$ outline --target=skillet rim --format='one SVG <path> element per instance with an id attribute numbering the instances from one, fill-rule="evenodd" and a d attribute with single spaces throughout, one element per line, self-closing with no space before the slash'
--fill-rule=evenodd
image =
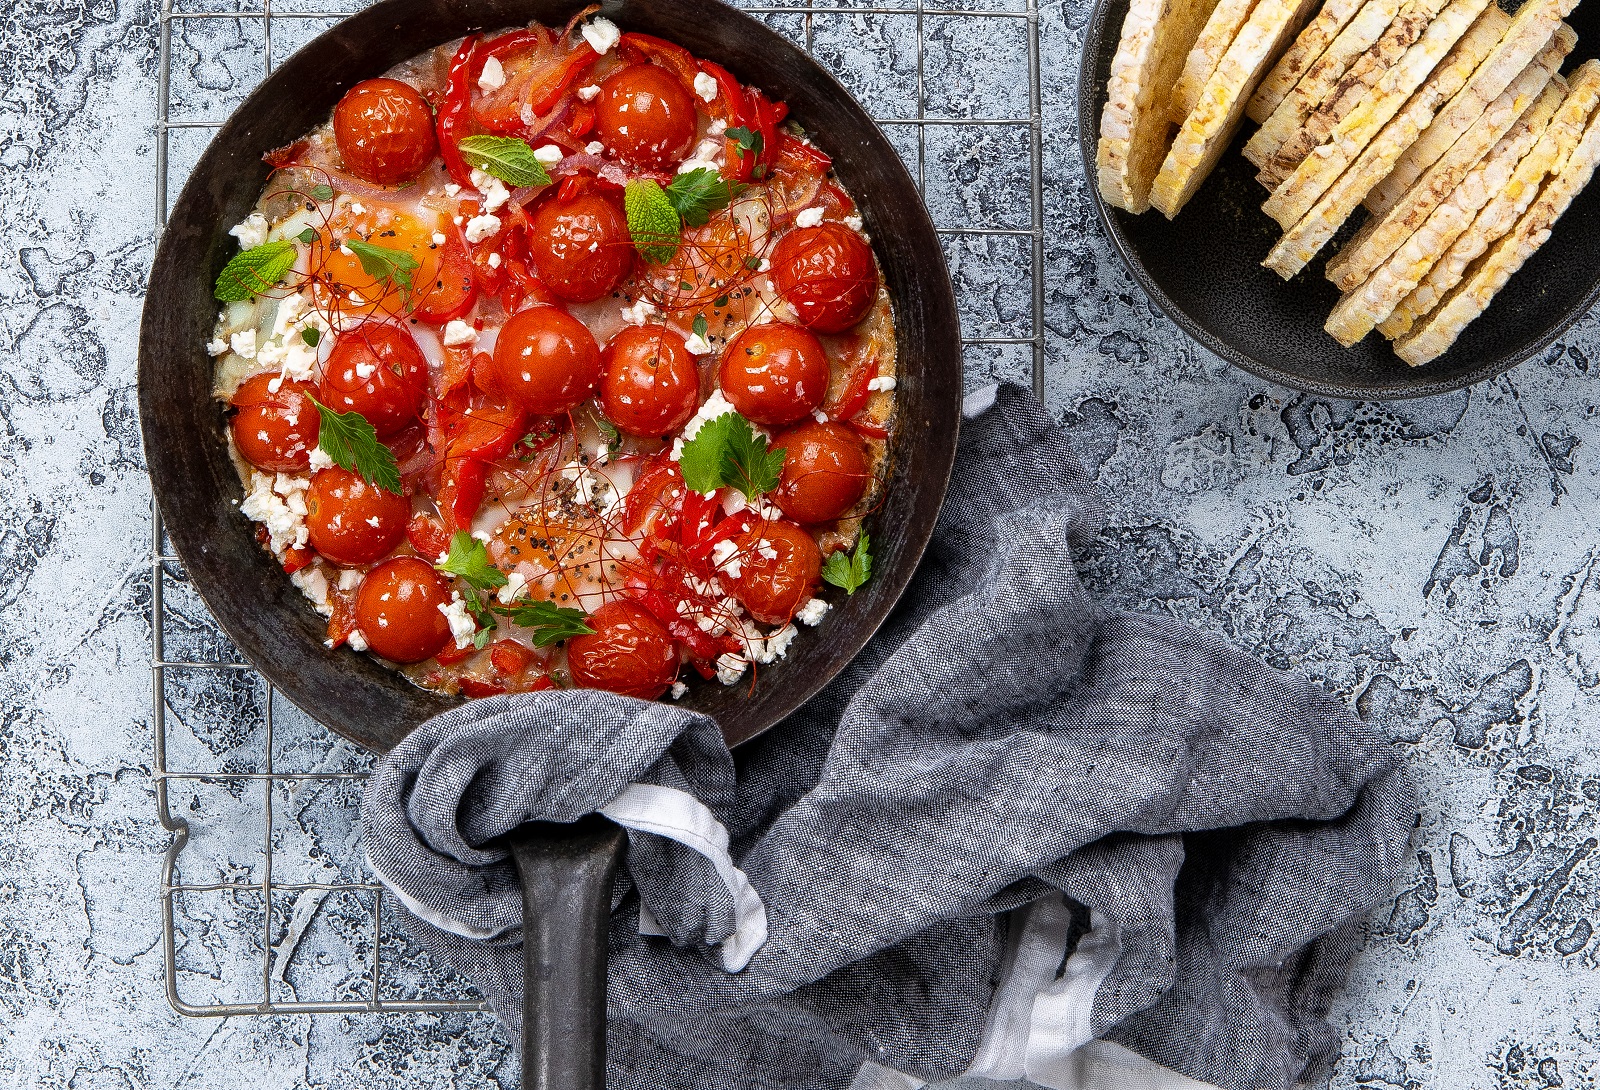
<path id="1" fill-rule="evenodd" d="M 290 56 L 243 101 L 216 132 L 172 207 L 153 264 L 141 321 L 138 378 L 141 427 L 152 486 L 173 551 L 216 622 L 250 664 L 306 714 L 367 749 L 383 753 L 425 719 L 466 702 L 418 688 L 391 668 L 347 649 L 329 652 L 306 633 L 324 623 L 231 509 L 244 494 L 221 441 L 223 408 L 209 396 L 212 360 L 196 363 L 204 338 L 189 340 L 171 302 L 203 289 L 204 299 L 189 302 L 215 317 L 209 286 L 233 247 L 225 229 L 253 205 L 268 172 L 258 156 L 321 123 L 344 88 L 467 32 L 537 21 L 560 24 L 578 5 L 548 0 L 382 0 L 315 37 Z M 625 26 L 682 41 L 697 55 L 731 61 L 728 51 L 759 54 L 775 73 L 748 80 L 787 101 L 809 100 L 796 109 L 815 141 L 834 156 L 842 184 L 858 199 L 894 304 L 900 383 L 882 507 L 868 519 L 878 551 L 875 579 L 855 595 L 836 603 L 832 618 L 751 695 L 704 683 L 679 705 L 718 717 L 731 746 L 743 743 L 782 721 L 842 671 L 882 625 L 908 585 L 931 536 L 952 472 L 961 417 L 963 351 L 954 293 L 936 229 L 906 168 L 875 121 L 826 69 L 762 22 L 720 0 L 609 0 L 602 12 Z M 287 98 L 303 111 L 326 98 L 314 121 L 274 140 L 272 105 Z M 204 399 L 165 397 L 198 367 L 203 375 Z M 329 53 L 352 62 L 337 79 L 310 68 Z M 668 19 L 696 31 L 686 36 L 659 24 Z M 750 67 L 736 60 L 728 66 L 743 79 Z M 240 604 L 246 589 L 261 592 L 258 601 Z M 359 700 L 337 688 L 354 680 Z M 222 497 L 200 480 L 208 469 Z M 216 480 L 218 456 L 227 471 Z"/>

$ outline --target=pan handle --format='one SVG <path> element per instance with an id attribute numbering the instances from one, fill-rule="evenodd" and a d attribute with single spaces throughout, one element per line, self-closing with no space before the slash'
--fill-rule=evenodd
<path id="1" fill-rule="evenodd" d="M 507 842 L 522 883 L 524 910 L 524 989 L 521 1056 L 523 1090 L 604 1090 L 606 1061 L 606 969 L 608 926 L 613 882 L 627 837 L 623 829 L 596 814 L 572 824 L 529 823 L 511 833 Z"/>

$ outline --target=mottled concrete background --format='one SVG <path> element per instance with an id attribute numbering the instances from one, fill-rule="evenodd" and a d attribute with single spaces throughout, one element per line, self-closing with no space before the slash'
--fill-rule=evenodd
<path id="1" fill-rule="evenodd" d="M 1372 921 L 1369 949 L 1337 1014 L 1346 1036 L 1336 1087 L 1594 1086 L 1600 1058 L 1594 864 L 1600 771 L 1589 729 L 1600 693 L 1600 569 L 1595 531 L 1600 423 L 1589 366 L 1599 343 L 1592 317 L 1546 357 L 1471 392 L 1390 408 L 1299 396 L 1239 375 L 1187 343 L 1120 272 L 1093 223 L 1078 163 L 1072 90 L 1087 4 L 1055 2 L 1044 11 L 1049 401 L 1097 467 L 1115 512 L 1091 575 L 1111 601 L 1180 615 L 1329 685 L 1407 744 L 1425 797 L 1416 880 Z M 154 821 L 149 670 L 152 582 L 148 494 L 134 412 L 135 332 L 153 246 L 158 23 L 153 0 L 8 0 L 0 6 L 0 488 L 0 1085 L 89 1088 L 359 1086 L 507 1086 L 508 1043 L 484 1014 L 184 1019 L 164 997 L 157 886 L 166 838 Z M 279 897 L 271 924 L 275 994 L 319 1000 L 367 995 L 372 936 L 365 895 Z M 1023 23 L 927 18 L 928 113 L 966 117 L 1026 115 Z M 958 126 L 929 134 L 928 193 L 941 225 L 1026 226 L 1028 214 L 1023 131 Z M 173 670 L 166 692 L 174 769 L 250 771 L 262 761 L 265 698 L 246 673 Z M 179 903 L 178 987 L 190 1003 L 260 996 L 262 905 L 250 896 L 195 895 Z M 276 788 L 272 831 L 277 881 L 361 879 L 354 786 L 335 781 Z M 261 21 L 224 18 L 174 23 L 173 119 L 220 119 L 263 75 Z M 915 112 L 915 17 L 845 13 L 815 16 L 816 51 L 882 116 Z M 197 830 L 182 871 L 188 882 L 260 879 L 262 789 L 236 782 L 175 786 L 173 805 Z M 950 242 L 969 336 L 1028 335 L 1031 320 L 1025 244 L 994 236 Z M 163 572 L 168 658 L 224 662 L 235 656 L 172 566 Z M 301 771 L 360 770 L 364 758 L 287 707 L 276 707 L 275 768 Z M 398 937 L 384 933 L 385 996 L 460 994 Z M 986 348 L 969 353 L 969 384 L 1029 374 L 1027 349 Z M 173 131 L 173 193 L 208 134 L 205 129 Z M 280 58 L 327 21 L 274 20 L 273 50 Z M 182 10 L 258 9 L 261 0 L 178 0 Z M 274 0 L 275 11 L 309 10 L 314 0 Z M 799 35 L 802 16 L 773 19 Z"/>

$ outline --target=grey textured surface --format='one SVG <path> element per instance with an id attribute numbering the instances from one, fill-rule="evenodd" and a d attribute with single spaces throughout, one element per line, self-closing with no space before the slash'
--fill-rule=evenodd
<path id="1" fill-rule="evenodd" d="M 1043 10 L 1048 400 L 1095 464 L 1114 511 L 1089 577 L 1116 604 L 1169 611 L 1324 682 L 1406 741 L 1425 800 L 1415 880 L 1374 920 L 1357 979 L 1336 1012 L 1347 1037 L 1334 1086 L 1488 1088 L 1593 1085 L 1600 1074 L 1595 859 L 1600 760 L 1588 732 L 1600 695 L 1599 405 L 1588 372 L 1600 342 L 1592 317 L 1547 356 L 1488 386 L 1426 402 L 1384 408 L 1300 397 L 1241 376 L 1186 343 L 1121 274 L 1090 217 L 1077 156 L 1072 91 L 1086 5 L 1054 3 Z M 0 877 L 0 1085 L 86 1088 L 275 1086 L 503 1086 L 509 1050 L 486 1014 L 186 1019 L 163 996 L 156 889 L 166 837 L 155 823 L 150 771 L 148 496 L 132 404 L 136 325 L 154 240 L 156 18 L 150 0 L 12 0 L 0 9 L 0 198 L 6 208 L 0 286 Z M 977 127 L 939 132 L 928 144 L 928 192 L 940 223 L 1026 223 L 1024 133 Z M 359 896 L 307 896 L 275 905 L 276 978 L 305 999 L 360 994 L 371 937 Z M 174 671 L 167 690 L 175 766 L 244 768 L 259 758 L 265 702 L 246 675 Z M 987 21 L 927 18 L 929 107 L 973 116 L 1015 111 L 1019 44 Z M 261 956 L 259 902 L 208 895 L 181 903 L 180 989 L 191 1002 L 254 994 Z M 259 24 L 223 18 L 174 25 L 174 118 L 219 118 L 263 73 Z M 361 877 L 352 791 L 337 783 L 278 790 L 272 831 L 281 878 Z M 818 52 L 877 110 L 905 110 L 914 16 L 817 15 Z M 198 833 L 184 859 L 186 880 L 255 875 L 261 863 L 260 794 L 216 785 L 173 797 Z M 954 239 L 949 252 L 971 335 L 1029 334 L 1027 266 L 1014 239 Z M 365 759 L 288 708 L 277 708 L 274 761 L 304 771 L 362 768 Z M 168 656 L 227 660 L 229 648 L 173 570 L 166 572 Z M 449 993 L 419 953 L 385 931 L 390 995 Z M 1027 348 L 970 349 L 970 384 L 1029 374 Z M 174 183 L 205 141 L 203 129 L 172 132 Z M 280 57 L 322 23 L 275 21 L 274 50 Z M 260 0 L 178 0 L 179 11 L 258 5 Z M 275 11 L 321 7 L 312 0 L 274 0 Z M 773 19 L 798 34 L 799 15 Z"/>

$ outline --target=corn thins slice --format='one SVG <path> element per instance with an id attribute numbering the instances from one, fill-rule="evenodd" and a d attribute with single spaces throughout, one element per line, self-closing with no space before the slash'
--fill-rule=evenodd
<path id="1" fill-rule="evenodd" d="M 1245 156 L 1254 165 L 1262 169 L 1330 95 L 1356 61 L 1382 37 L 1398 13 L 1404 0 L 1367 0 L 1351 23 L 1345 27 L 1306 73 L 1278 103 L 1246 145 Z M 1262 98 L 1259 91 L 1251 106 Z"/>
<path id="2" fill-rule="evenodd" d="M 1251 94 L 1261 77 L 1303 22 L 1317 0 L 1260 0 L 1207 84 L 1196 108 L 1185 121 L 1152 187 L 1150 203 L 1170 219 L 1176 216 L 1205 180 L 1232 138 Z"/>
<path id="3" fill-rule="evenodd" d="M 1542 92 L 1575 44 L 1575 36 L 1557 34 L 1526 69 L 1514 80 L 1457 141 L 1386 214 L 1373 216 L 1328 265 L 1327 277 L 1345 292 L 1358 286 L 1414 232 L 1493 146 L 1506 134 Z"/>
<path id="4" fill-rule="evenodd" d="M 1365 0 L 1328 0 L 1263 81 L 1247 107 L 1247 116 L 1258 123 L 1265 123 L 1281 103 L 1322 58 L 1355 17 L 1366 7 L 1383 5 L 1398 0 L 1373 0 L 1372 5 Z"/>
<path id="5" fill-rule="evenodd" d="M 1347 347 L 1359 342 L 1407 296 L 1471 223 L 1478 210 L 1510 179 L 1520 161 L 1541 137 L 1567 92 L 1564 80 L 1555 76 L 1493 150 L 1469 172 L 1451 195 L 1399 249 L 1361 285 L 1341 299 L 1325 325 L 1328 332 Z"/>
<path id="6" fill-rule="evenodd" d="M 1435 113 L 1465 82 L 1499 38 L 1500 27 L 1492 20 L 1479 19 L 1405 106 L 1359 154 L 1354 164 L 1343 171 L 1274 248 L 1264 263 L 1286 279 L 1294 277 L 1339 230 L 1374 183 L 1381 179 L 1433 118 Z M 1266 203 L 1269 214 L 1280 215 L 1289 194 L 1282 189 Z M 1302 167 L 1307 168 L 1323 157 L 1340 154 L 1338 142 L 1320 148 Z M 1324 167 L 1330 174 L 1340 163 L 1334 162 Z M 1310 180 L 1320 185 L 1320 178 Z"/>
<path id="7" fill-rule="evenodd" d="M 1425 277 L 1380 325 L 1380 332 L 1392 339 L 1404 336 L 1460 282 L 1471 264 L 1512 228 L 1533 201 L 1545 176 L 1560 166 L 1580 140 L 1585 124 L 1600 105 L 1600 61 L 1590 60 L 1568 78 L 1569 89 L 1557 113 L 1531 151 L 1518 162 L 1509 182 L 1494 189 L 1470 225 L 1432 266 Z"/>
<path id="8" fill-rule="evenodd" d="M 1256 0 L 1220 0 L 1214 8 L 1185 60 L 1182 72 L 1173 88 L 1169 108 L 1169 117 L 1173 124 L 1182 125 L 1197 105 L 1201 93 L 1242 27 L 1246 22 Z"/>
<path id="9" fill-rule="evenodd" d="M 1171 128 L 1168 95 L 1187 54 L 1217 0 L 1132 0 L 1112 65 L 1097 150 L 1097 171 L 1100 190 L 1105 201 L 1136 214 L 1149 209 L 1149 188 L 1167 152 Z"/>
<path id="10" fill-rule="evenodd" d="M 1394 206 L 1423 173 L 1445 153 L 1480 114 L 1494 101 L 1550 40 L 1561 21 L 1576 7 L 1578 0 L 1524 0 L 1502 42 L 1445 109 L 1441 110 L 1431 127 L 1399 161 L 1392 172 L 1368 195 L 1368 208 L 1379 215 Z"/>
<path id="11" fill-rule="evenodd" d="M 1413 46 L 1420 42 L 1447 0 L 1409 0 L 1378 42 L 1354 63 L 1325 100 L 1285 142 L 1261 170 L 1258 179 L 1269 189 L 1277 189 L 1315 148 L 1327 142 L 1344 119 L 1369 99 L 1384 82 L 1389 73 L 1409 55 Z"/>
<path id="12" fill-rule="evenodd" d="M 1396 353 L 1413 366 L 1423 365 L 1448 351 L 1468 324 L 1483 314 L 1497 293 L 1548 239 L 1555 224 L 1591 178 L 1600 159 L 1600 116 L 1593 116 L 1587 124 L 1582 139 L 1557 172 L 1545 182 L 1535 200 L 1517 222 L 1513 230 L 1495 242 L 1437 308 L 1394 345 Z"/>

